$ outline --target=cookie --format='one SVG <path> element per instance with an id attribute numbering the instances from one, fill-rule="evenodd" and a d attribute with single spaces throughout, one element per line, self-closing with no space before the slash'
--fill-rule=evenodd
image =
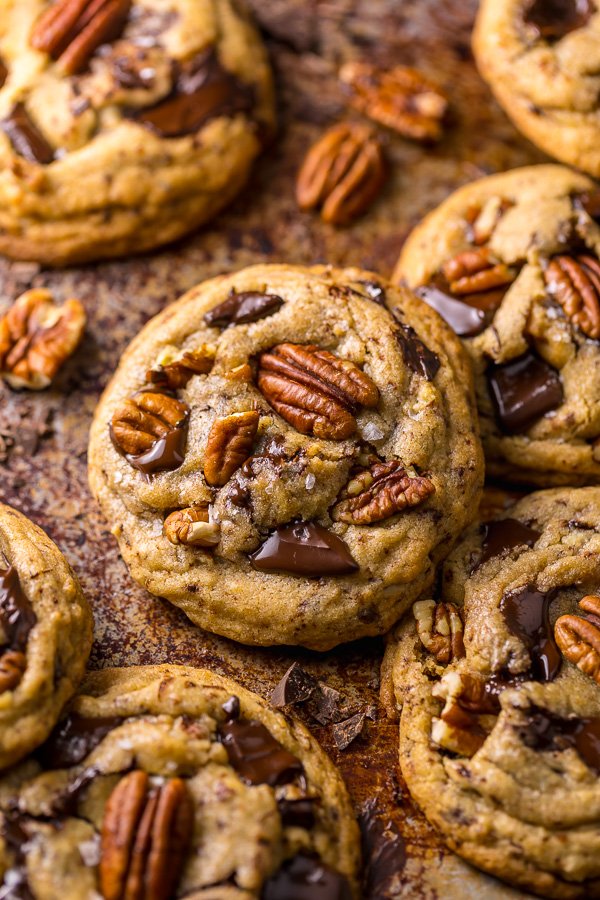
<path id="1" fill-rule="evenodd" d="M 87 261 L 147 250 L 170 242 L 211 219 L 239 192 L 274 123 L 271 75 L 262 42 L 242 7 L 232 0 L 191 3 L 178 0 L 167 4 L 153 0 L 36 0 L 26 3 L 2 3 L 0 22 L 0 252 L 17 259 L 29 259 L 52 265 Z"/>
<path id="2" fill-rule="evenodd" d="M 0 869 L 5 885 L 19 886 L 19 895 L 44 900 L 57 898 L 182 897 L 206 900 L 281 900 L 292 896 L 323 900 L 350 900 L 357 897 L 358 830 L 343 779 L 307 729 L 229 679 L 189 667 L 167 665 L 103 670 L 88 675 L 81 690 L 47 742 L 29 759 L 0 781 Z"/>
<path id="3" fill-rule="evenodd" d="M 400 706 L 400 766 L 410 792 L 453 850 L 480 868 L 518 886 L 552 898 L 599 898 L 600 886 L 600 487 L 554 489 L 530 494 L 495 521 L 471 528 L 444 566 L 438 597 L 417 602 L 390 642 L 383 667 L 384 699 L 392 713 Z"/>
<path id="4" fill-rule="evenodd" d="M 600 176 L 600 125 L 597 100 L 600 89 L 600 16 L 594 0 L 481 0 L 473 37 L 473 49 L 478 68 L 507 114 L 526 137 L 554 158 L 582 169 L 595 176 Z"/>
<path id="5" fill-rule="evenodd" d="M 0 503 L 0 768 L 11 766 L 44 741 L 56 723 L 66 702 L 71 698 L 83 677 L 92 642 L 93 622 L 91 612 L 75 576 L 61 552 L 42 530 L 14 509 Z"/>
<path id="6" fill-rule="evenodd" d="M 89 446 L 89 480 L 134 578 L 151 592 L 172 601 L 201 627 L 249 644 L 300 644 L 322 650 L 351 639 L 385 632 L 433 578 L 435 567 L 475 512 L 483 473 L 468 363 L 452 331 L 421 301 L 363 271 L 278 265 L 254 267 L 200 284 L 152 320 L 128 348 L 96 411 Z M 381 304 L 386 293 L 396 306 L 396 318 Z"/>
<path id="7" fill-rule="evenodd" d="M 600 196 L 591 179 L 559 166 L 526 167 L 482 179 L 459 189 L 420 224 L 410 236 L 399 259 L 394 278 L 403 281 L 443 315 L 461 337 L 474 365 L 482 437 L 489 474 L 542 486 L 565 484 L 591 484 L 600 482 Z"/>

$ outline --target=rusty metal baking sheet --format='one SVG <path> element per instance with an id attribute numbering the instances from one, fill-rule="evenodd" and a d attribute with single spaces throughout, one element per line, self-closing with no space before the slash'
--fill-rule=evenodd
<path id="1" fill-rule="evenodd" d="M 251 0 L 267 42 L 277 77 L 281 128 L 277 141 L 257 166 L 251 183 L 231 208 L 211 226 L 191 238 L 155 255 L 61 272 L 41 272 L 35 265 L 0 263 L 2 309 L 27 287 L 49 285 L 59 297 L 78 296 L 85 305 L 90 321 L 85 341 L 51 390 L 35 396 L 2 389 L 0 408 L 1 497 L 40 524 L 67 554 L 93 606 L 96 632 L 91 667 L 169 662 L 204 666 L 238 679 L 246 686 L 267 696 L 293 659 L 335 687 L 367 703 L 377 703 L 382 640 L 362 641 L 323 656 L 303 651 L 249 649 L 205 633 L 190 624 L 182 613 L 136 586 L 128 576 L 108 526 L 88 493 L 86 470 L 87 433 L 96 401 L 127 344 L 147 320 L 188 288 L 208 277 L 258 262 L 357 264 L 389 276 L 404 238 L 420 218 L 459 185 L 492 172 L 545 160 L 541 154 L 519 136 L 492 99 L 476 71 L 469 47 L 476 0 Z M 452 103 L 452 118 L 443 141 L 429 150 L 389 134 L 386 140 L 393 171 L 383 194 L 367 216 L 346 230 L 336 230 L 311 215 L 298 213 L 294 200 L 295 173 L 305 150 L 323 129 L 344 114 L 344 100 L 335 74 L 342 62 L 360 57 L 384 65 L 405 63 L 416 66 L 445 86 Z M 345 752 L 336 751 L 329 726 L 314 729 L 343 772 L 358 809 L 372 796 L 400 830 L 405 843 L 406 860 L 394 896 L 451 900 L 513 898 L 525 896 L 475 871 L 449 852 L 412 803 L 396 772 L 397 727 L 380 716 Z"/>

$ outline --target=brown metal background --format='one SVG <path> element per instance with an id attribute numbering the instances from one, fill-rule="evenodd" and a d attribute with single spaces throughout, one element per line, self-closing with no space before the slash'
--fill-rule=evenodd
<path id="1" fill-rule="evenodd" d="M 95 403 L 126 345 L 146 321 L 191 286 L 215 274 L 258 262 L 357 264 L 389 276 L 404 239 L 417 220 L 461 184 L 498 170 L 543 161 L 544 157 L 516 133 L 477 74 L 469 47 L 476 0 L 251 0 L 269 47 L 277 79 L 281 129 L 277 141 L 258 165 L 251 183 L 236 203 L 209 228 L 157 255 L 61 272 L 40 272 L 36 265 L 0 263 L 1 308 L 30 286 L 49 285 L 60 296 L 77 295 L 85 305 L 90 320 L 85 342 L 52 389 L 36 396 L 2 389 L 0 400 L 1 497 L 40 524 L 63 550 L 76 571 L 93 606 L 96 625 L 91 667 L 169 662 L 201 665 L 235 678 L 265 696 L 294 659 L 335 687 L 365 702 L 376 702 L 383 641 L 363 641 L 322 656 L 304 651 L 253 650 L 202 632 L 166 602 L 154 598 L 131 582 L 107 525 L 89 494 L 86 475 L 87 434 Z M 429 149 L 387 134 L 392 173 L 382 198 L 364 219 L 346 230 L 335 230 L 311 215 L 299 214 L 294 201 L 295 172 L 307 147 L 327 125 L 344 115 L 344 100 L 335 75 L 341 62 L 361 57 L 383 65 L 414 64 L 443 84 L 452 102 L 452 119 L 443 142 Z M 426 898 L 515 898 L 524 896 L 480 875 L 450 854 L 414 806 L 396 775 L 396 726 L 382 719 L 344 753 L 335 751 L 329 728 L 314 729 L 342 770 L 358 807 L 373 796 L 399 827 L 406 842 L 407 861 L 395 896 Z"/>

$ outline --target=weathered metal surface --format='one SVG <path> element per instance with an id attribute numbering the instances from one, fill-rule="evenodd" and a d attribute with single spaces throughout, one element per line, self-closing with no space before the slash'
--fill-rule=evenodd
<path id="1" fill-rule="evenodd" d="M 88 493 L 86 473 L 87 433 L 95 404 L 125 346 L 147 320 L 192 285 L 215 274 L 258 262 L 357 264 L 389 275 L 405 236 L 420 217 L 460 184 L 494 171 L 544 160 L 542 155 L 518 135 L 494 102 L 475 69 L 468 45 L 476 0 L 251 0 L 270 48 L 278 82 L 281 128 L 279 137 L 255 171 L 253 180 L 238 201 L 209 228 L 157 255 L 61 272 L 41 272 L 34 266 L 0 262 L 1 306 L 6 306 L 25 288 L 48 284 L 61 297 L 78 296 L 86 306 L 90 322 L 85 342 L 52 389 L 36 396 L 2 390 L 0 401 L 0 496 L 39 523 L 64 550 L 93 605 L 96 627 L 91 667 L 174 662 L 201 665 L 234 677 L 261 694 L 268 694 L 292 660 L 363 702 L 376 703 L 383 641 L 363 641 L 322 656 L 301 651 L 249 649 L 207 634 L 190 624 L 182 613 L 138 588 L 129 578 L 108 527 Z M 361 57 L 384 65 L 403 63 L 415 65 L 445 86 L 452 103 L 452 119 L 442 143 L 429 149 L 388 134 L 386 147 L 393 169 L 384 193 L 368 215 L 349 229 L 335 230 L 312 215 L 298 213 L 294 200 L 295 174 L 305 150 L 325 126 L 344 115 L 344 101 L 335 73 L 342 61 Z M 405 840 L 407 860 L 398 886 L 397 897 L 438 898 L 516 898 L 524 896 L 472 870 L 449 852 L 412 803 L 396 772 L 396 726 L 382 718 L 345 752 L 336 751 L 328 726 L 314 729 L 344 773 L 358 808 L 373 796 L 399 827 Z"/>

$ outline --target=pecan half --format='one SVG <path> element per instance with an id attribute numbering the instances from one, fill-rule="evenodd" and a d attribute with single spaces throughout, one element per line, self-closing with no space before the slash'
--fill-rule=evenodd
<path id="1" fill-rule="evenodd" d="M 491 703 L 486 688 L 486 682 L 466 673 L 449 670 L 432 689 L 432 695 L 445 701 L 440 717 L 432 720 L 431 736 L 434 743 L 462 756 L 471 757 L 480 749 L 493 727 L 499 708 L 496 697 L 491 698 L 496 703 Z"/>
<path id="2" fill-rule="evenodd" d="M 163 532 L 171 543 L 203 547 L 215 547 L 220 541 L 220 525 L 216 522 L 211 522 L 207 507 L 191 507 L 174 511 L 166 518 L 163 527 Z"/>
<path id="3" fill-rule="evenodd" d="M 345 225 L 365 212 L 380 191 L 386 176 L 386 168 L 381 144 L 372 127 L 358 123 L 342 123 L 331 128 L 309 149 L 298 175 L 296 190 L 297 203 L 302 210 L 321 209 L 321 216 L 324 221 L 335 225 Z"/>
<path id="4" fill-rule="evenodd" d="M 194 815 L 192 799 L 183 780 L 174 778 L 155 788 L 150 786 L 148 774 L 136 769 L 121 779 L 106 802 L 101 832 L 100 886 L 104 900 L 160 900 L 171 897 L 179 879 L 190 839 Z"/>
<path id="5" fill-rule="evenodd" d="M 459 611 L 453 603 L 447 602 L 436 603 L 432 600 L 425 600 L 413 603 L 412 611 L 416 622 L 418 635 L 423 645 L 435 658 L 440 665 L 445 665 L 465 656 L 465 651 L 463 637 L 463 622 Z"/>
<path id="6" fill-rule="evenodd" d="M 199 348 L 178 354 L 168 347 L 159 357 L 155 368 L 148 370 L 146 377 L 150 383 L 172 390 L 177 390 L 185 387 L 193 375 L 200 374 L 209 374 L 214 364 L 216 349 L 213 345 L 203 344 Z"/>
<path id="7" fill-rule="evenodd" d="M 20 682 L 26 667 L 26 657 L 24 653 L 17 651 L 7 650 L 0 658 L 0 694 L 14 689 Z"/>
<path id="8" fill-rule="evenodd" d="M 207 483 L 212 486 L 224 486 L 233 474 L 248 458 L 251 454 L 258 427 L 260 416 L 258 412 L 253 410 L 231 414 L 223 418 L 219 418 L 214 421 L 208 436 L 204 462 L 204 476 Z"/>
<path id="9" fill-rule="evenodd" d="M 186 405 L 173 397 L 158 391 L 144 390 L 123 401 L 114 411 L 111 422 L 111 436 L 118 447 L 124 454 L 139 455 L 151 449 L 157 440 L 166 436 L 175 429 L 180 428 L 187 418 L 189 411 Z"/>
<path id="10" fill-rule="evenodd" d="M 560 255 L 551 259 L 544 273 L 545 282 L 550 294 L 554 296 L 572 322 L 587 336 L 595 340 L 600 339 L 600 262 L 596 258 L 589 255 L 579 255 L 575 257 Z"/>
<path id="11" fill-rule="evenodd" d="M 58 0 L 39 18 L 31 35 L 30 43 L 34 48 L 45 52 L 58 62 L 60 69 L 67 75 L 75 74 L 84 70 L 92 55 L 99 46 L 117 38 L 123 29 L 131 7 L 131 0 Z"/>
<path id="12" fill-rule="evenodd" d="M 592 596 L 586 596 L 578 604 L 583 611 L 590 613 L 589 618 L 573 615 L 565 615 L 558 618 L 555 624 L 554 631 L 556 642 L 565 657 L 600 685 L 600 597 Z"/>
<path id="13" fill-rule="evenodd" d="M 273 408 L 300 432 L 326 439 L 342 440 L 351 436 L 356 430 L 355 412 L 359 406 L 376 407 L 380 395 L 373 381 L 354 364 L 316 346 L 284 343 L 261 355 L 259 359 L 258 387 Z"/>
<path id="14" fill-rule="evenodd" d="M 0 320 L 0 374 L 12 387 L 39 390 L 49 385 L 62 365 L 75 350 L 82 339 L 86 321 L 85 309 L 77 299 L 69 299 L 59 306 L 53 299 L 51 292 L 43 289 L 35 289 L 22 294 Z"/>
<path id="15" fill-rule="evenodd" d="M 351 89 L 351 104 L 361 113 L 409 138 L 428 141 L 437 140 L 441 137 L 443 120 L 448 109 L 448 101 L 438 86 L 417 70 L 403 66 L 397 66 L 387 71 L 367 63 L 353 62 L 345 64 L 340 71 L 340 80 Z"/>
<path id="16" fill-rule="evenodd" d="M 347 485 L 340 501 L 332 508 L 332 516 L 334 520 L 360 525 L 366 525 L 386 519 L 408 508 L 417 506 L 435 492 L 435 487 L 428 477 L 408 474 L 402 463 L 397 460 L 386 462 L 376 462 L 356 474 Z"/>
<path id="17" fill-rule="evenodd" d="M 511 284 L 515 277 L 515 270 L 495 259 L 490 250 L 485 247 L 476 249 L 463 251 L 444 263 L 442 267 L 442 273 L 448 282 L 452 293 L 458 295 L 465 295 L 489 291 Z"/>

